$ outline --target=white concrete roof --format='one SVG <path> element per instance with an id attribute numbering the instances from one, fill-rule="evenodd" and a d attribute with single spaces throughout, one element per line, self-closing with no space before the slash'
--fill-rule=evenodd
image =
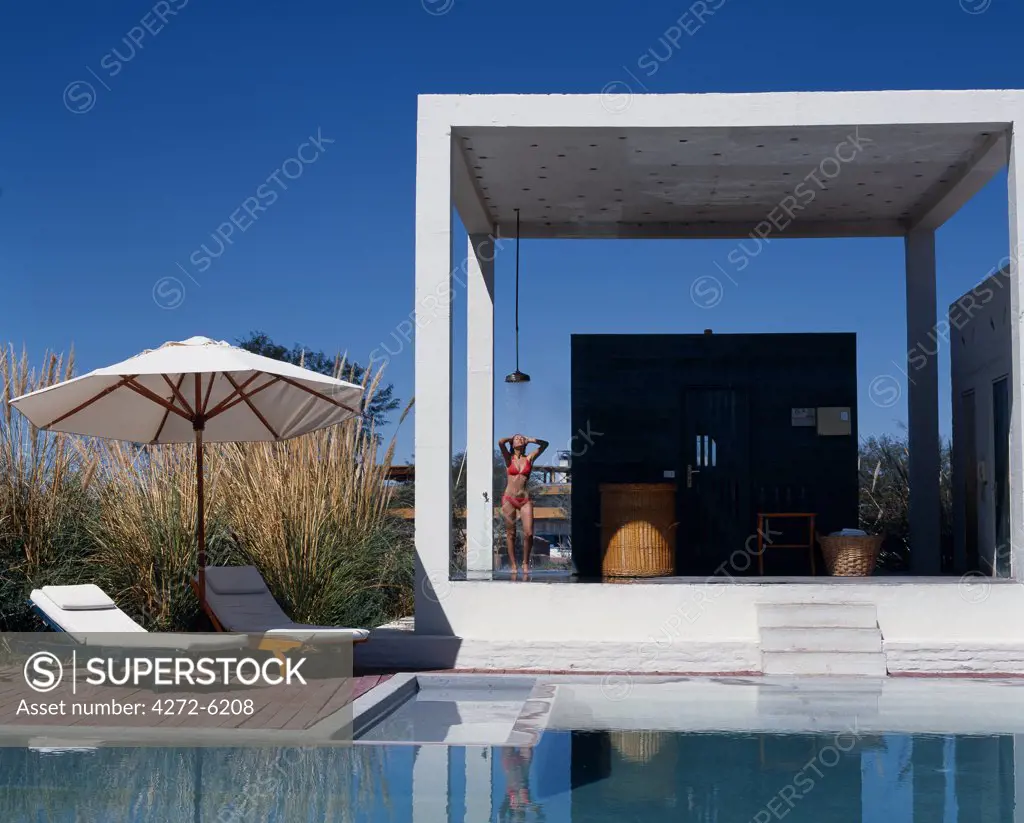
<path id="1" fill-rule="evenodd" d="M 791 236 L 899 236 L 915 225 L 938 227 L 1007 164 L 1010 125 L 1024 118 L 1024 92 L 894 92 L 709 95 L 644 95 L 611 101 L 604 95 L 530 95 L 428 96 L 420 98 L 420 138 L 442 128 L 451 135 L 453 192 L 462 220 L 471 231 L 486 231 L 495 224 L 510 235 L 520 208 L 524 237 L 744 237 L 761 224 L 761 232 Z"/>

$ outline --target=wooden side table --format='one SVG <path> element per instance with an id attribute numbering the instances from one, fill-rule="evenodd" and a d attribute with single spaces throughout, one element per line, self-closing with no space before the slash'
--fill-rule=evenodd
<path id="1" fill-rule="evenodd" d="M 812 576 L 816 576 L 815 551 L 815 538 L 816 532 L 815 525 L 816 513 L 758 513 L 757 520 L 758 567 L 760 576 L 764 576 L 764 552 L 766 548 L 765 538 L 767 534 L 770 520 L 775 519 L 788 519 L 797 520 L 802 519 L 808 521 L 808 543 L 778 544 L 767 540 L 767 546 L 774 548 L 794 548 L 807 549 L 809 552 Z"/>

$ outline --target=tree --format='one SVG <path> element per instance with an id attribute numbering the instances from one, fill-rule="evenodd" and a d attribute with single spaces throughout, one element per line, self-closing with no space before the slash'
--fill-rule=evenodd
<path id="1" fill-rule="evenodd" d="M 873 534 L 884 534 L 885 538 L 878 565 L 887 570 L 908 571 L 912 546 L 908 517 L 910 497 L 909 474 L 909 437 L 905 434 L 870 437 L 861 442 L 859 449 L 860 501 L 860 528 Z M 953 569 L 953 528 L 952 524 L 951 443 L 947 440 L 940 443 L 940 470 L 939 483 L 940 505 L 940 545 L 943 573 Z"/>
<path id="2" fill-rule="evenodd" d="M 240 347 L 253 353 L 301 366 L 327 376 L 337 376 L 355 383 L 361 383 L 364 378 L 366 370 L 355 361 L 346 361 L 344 375 L 336 375 L 341 356 L 329 356 L 321 351 L 311 351 L 297 343 L 289 349 L 273 341 L 262 331 L 252 331 L 247 338 L 237 341 Z M 393 384 L 381 384 L 377 388 L 365 411 L 364 417 L 367 423 L 378 429 L 387 423 L 387 414 L 399 407 L 399 400 L 393 396 Z"/>

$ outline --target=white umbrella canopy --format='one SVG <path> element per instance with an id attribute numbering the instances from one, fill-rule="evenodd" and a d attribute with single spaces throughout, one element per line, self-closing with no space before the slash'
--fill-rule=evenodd
<path id="1" fill-rule="evenodd" d="M 283 440 L 339 423 L 359 414 L 362 387 L 204 337 L 195 337 L 179 342 L 169 342 L 119 363 L 13 399 L 12 404 L 40 429 L 143 443 L 178 443 L 194 441 L 197 422 L 205 442 L 238 442 Z"/>
<path id="2" fill-rule="evenodd" d="M 201 336 L 178 342 L 169 342 L 116 364 L 15 398 L 10 403 L 42 430 L 150 444 L 196 442 L 199 513 L 197 528 L 200 598 L 205 608 L 205 532 L 203 498 L 203 442 L 277 441 L 287 439 L 343 422 L 360 414 L 363 390 L 360 386 Z"/>

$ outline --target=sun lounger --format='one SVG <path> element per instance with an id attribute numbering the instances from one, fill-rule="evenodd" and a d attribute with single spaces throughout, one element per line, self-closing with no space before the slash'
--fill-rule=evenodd
<path id="1" fill-rule="evenodd" d="M 296 624 L 283 611 L 274 598 L 258 570 L 253 566 L 213 566 L 205 568 L 207 611 L 220 629 L 228 631 L 265 634 L 305 643 L 345 642 L 359 643 L 368 639 L 369 630 Z"/>
<path id="2" fill-rule="evenodd" d="M 45 586 L 30 593 L 30 601 L 34 611 L 50 628 L 67 634 L 76 641 L 83 644 L 152 649 L 170 649 L 185 651 L 224 649 L 244 646 L 247 640 L 244 636 L 222 636 L 180 633 L 150 633 L 119 609 L 111 598 L 99 587 L 93 584 L 61 586 Z M 137 641 L 132 635 L 138 635 Z"/>

